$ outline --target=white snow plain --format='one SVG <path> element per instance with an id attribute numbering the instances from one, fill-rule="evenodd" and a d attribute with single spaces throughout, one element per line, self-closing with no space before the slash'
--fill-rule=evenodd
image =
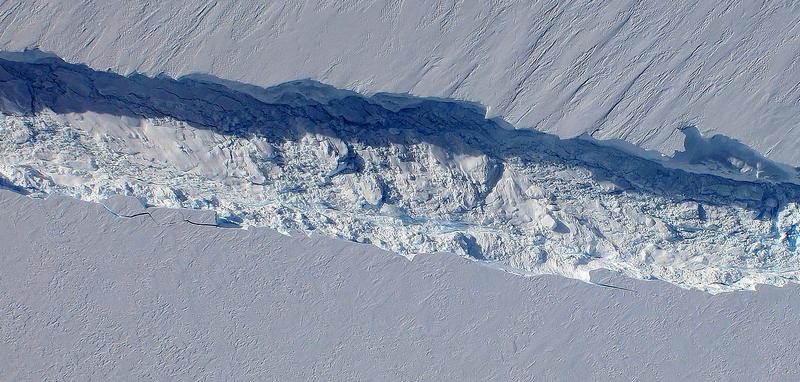
<path id="1" fill-rule="evenodd" d="M 796 169 L 767 160 L 740 143 L 724 137 L 703 138 L 694 128 L 683 129 L 687 149 L 668 162 L 646 159 L 584 139 L 562 140 L 548 134 L 504 128 L 501 121 L 485 120 L 485 111 L 474 104 L 387 94 L 368 97 L 310 81 L 297 81 L 266 89 L 230 84 L 239 90 L 199 80 L 121 76 L 33 54 L 4 55 L 24 60 L 0 60 L 0 107 L 0 175 L 6 188 L 35 195 L 59 193 L 97 202 L 116 194 L 134 195 L 154 206 L 216 210 L 223 223 L 274 228 L 283 232 L 302 230 L 374 245 L 411 257 L 418 253 L 453 252 L 520 274 L 558 274 L 588 281 L 590 271 L 601 268 L 620 271 L 634 278 L 662 279 L 678 285 L 713 292 L 752 289 L 757 283 L 780 285 L 800 278 L 800 259 L 797 255 L 800 189 Z"/>
<path id="2" fill-rule="evenodd" d="M 39 201 L 0 190 L 0 355 L 0 373 L 6 381 L 204 381 L 208 380 L 309 381 L 609 381 L 795 381 L 800 380 L 800 284 L 783 288 L 759 287 L 757 292 L 736 292 L 713 296 L 698 291 L 682 290 L 664 283 L 633 280 L 606 272 L 592 273 L 592 280 L 606 288 L 552 276 L 524 278 L 486 269 L 448 254 L 422 255 L 410 262 L 375 248 L 313 235 L 284 236 L 268 229 L 222 229 L 173 222 L 163 214 L 178 211 L 143 207 L 117 198 L 109 206 L 124 213 L 149 212 L 153 217 L 117 218 L 98 205 L 56 196 Z M 194 220 L 198 211 L 181 211 Z"/>
<path id="3" fill-rule="evenodd" d="M 462 0 L 322 0 L 253 2 L 249 1 L 47 0 L 11 0 L 0 3 L 0 50 L 20 50 L 34 46 L 97 69 L 178 76 L 197 72 L 258 85 L 272 85 L 305 77 L 367 94 L 384 91 L 475 101 L 487 106 L 488 117 L 501 116 L 517 128 L 533 128 L 568 138 L 587 133 L 600 140 L 617 139 L 667 154 L 683 148 L 679 129 L 694 124 L 705 137 L 720 134 L 736 139 L 774 160 L 796 166 L 800 163 L 800 112 L 800 3 L 793 1 L 640 1 L 543 1 L 509 0 L 466 2 Z"/>

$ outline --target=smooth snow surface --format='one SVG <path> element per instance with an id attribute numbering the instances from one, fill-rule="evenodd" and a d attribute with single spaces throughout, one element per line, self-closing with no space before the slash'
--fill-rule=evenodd
<path id="1" fill-rule="evenodd" d="M 471 100 L 488 106 L 488 117 L 501 116 L 518 128 L 532 128 L 570 138 L 587 132 L 597 139 L 619 139 L 668 154 L 682 148 L 681 128 L 694 124 L 705 137 L 720 134 L 739 140 L 772 159 L 793 165 L 800 165 L 800 112 L 800 2 L 715 0 L 703 1 L 540 1 L 518 0 L 488 1 L 438 0 L 322 0 L 253 2 L 249 1 L 47 0 L 11 0 L 0 3 L 0 48 L 8 51 L 36 47 L 97 69 L 178 76 L 197 72 L 258 85 L 272 85 L 305 77 L 368 94 L 384 91 Z"/>
<path id="2" fill-rule="evenodd" d="M 665 283 L 632 280 L 605 272 L 592 273 L 592 280 L 609 288 L 551 276 L 525 278 L 490 270 L 448 254 L 420 255 L 411 262 L 376 248 L 313 235 L 286 237 L 268 229 L 223 229 L 179 223 L 169 225 L 163 216 L 117 218 L 99 205 L 56 196 L 39 201 L 0 190 L 0 355 L 0 373 L 5 381 L 349 381 L 632 381 L 800 381 L 800 285 L 715 295 L 676 288 Z M 115 199 L 112 206 L 126 212 L 140 211 L 142 206 Z"/>
<path id="3" fill-rule="evenodd" d="M 406 255 L 449 251 L 521 274 L 553 273 L 588 281 L 591 269 L 612 269 L 640 279 L 659 278 L 679 285 L 714 292 L 751 288 L 758 283 L 780 285 L 800 278 L 800 259 L 797 255 L 800 189 L 795 169 L 767 160 L 740 143 L 725 137 L 704 138 L 692 127 L 683 128 L 687 149 L 670 161 L 656 162 L 584 139 L 562 140 L 544 133 L 503 128 L 501 121 L 486 120 L 484 110 L 474 104 L 387 94 L 366 97 L 311 81 L 296 81 L 265 90 L 235 83 L 229 87 L 193 79 L 176 80 L 100 72 L 52 58 L 16 55 L 27 60 L 0 60 L 0 173 L 5 188 L 35 195 L 60 193 L 98 202 L 116 194 L 134 195 L 154 206 L 216 210 L 221 224 L 270 227 L 284 232 L 302 230 L 374 245 Z"/>

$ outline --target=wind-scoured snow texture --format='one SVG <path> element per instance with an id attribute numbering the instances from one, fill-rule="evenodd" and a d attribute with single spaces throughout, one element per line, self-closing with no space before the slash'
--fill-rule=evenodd
<path id="1" fill-rule="evenodd" d="M 98 202 L 114 194 L 134 195 L 154 206 L 199 208 L 216 211 L 227 224 L 270 227 L 283 231 L 302 230 L 374 245 L 406 255 L 449 251 L 522 274 L 552 273 L 587 280 L 591 269 L 613 269 L 638 278 L 658 278 L 680 285 L 715 292 L 753 287 L 757 282 L 778 285 L 800 278 L 800 257 L 797 252 L 800 189 L 793 169 L 770 162 L 732 140 L 696 136 L 692 128 L 684 129 L 690 149 L 666 165 L 583 139 L 562 140 L 540 132 L 505 129 L 475 104 L 383 94 L 367 97 L 310 81 L 298 81 L 267 89 L 235 85 L 243 91 L 199 80 L 121 76 L 66 63 L 53 57 L 21 61 L 0 60 L 0 173 L 7 188 L 35 195 L 60 193 Z M 735 179 L 669 167 L 684 164 L 690 169 L 705 163 L 739 170 Z M 701 152 L 718 140 L 718 146 L 742 158 L 727 162 Z"/>
<path id="2" fill-rule="evenodd" d="M 772 159 L 793 165 L 800 165 L 800 114 L 797 110 L 800 97 L 800 1 L 700 1 L 565 1 L 361 0 L 253 1 L 41 0 L 11 0 L 0 3 L 0 49 L 17 50 L 34 47 L 54 52 L 71 62 L 84 62 L 97 69 L 178 76 L 198 72 L 257 85 L 272 85 L 305 77 L 363 93 L 400 92 L 475 101 L 488 106 L 488 116 L 501 116 L 518 128 L 532 128 L 570 138 L 588 132 L 598 139 L 619 139 L 668 154 L 681 148 L 682 136 L 677 129 L 695 124 L 705 136 L 720 134 L 739 140 Z"/>

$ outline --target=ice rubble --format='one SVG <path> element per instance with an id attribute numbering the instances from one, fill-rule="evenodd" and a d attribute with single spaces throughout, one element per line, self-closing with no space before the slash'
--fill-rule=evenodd
<path id="1" fill-rule="evenodd" d="M 33 62 L 0 61 L 0 174 L 6 187 L 35 195 L 60 193 L 98 202 L 116 194 L 136 195 L 154 206 L 208 209 L 243 226 L 268 226 L 285 232 L 303 230 L 375 245 L 409 256 L 419 253 L 450 251 L 521 274 L 555 273 L 588 281 L 588 271 L 600 268 L 617 270 L 636 278 L 659 278 L 679 285 L 715 292 L 750 288 L 759 283 L 779 285 L 800 278 L 800 259 L 797 255 L 800 190 L 795 169 L 770 162 L 734 144 L 716 145 L 720 138 L 703 138 L 684 131 L 693 143 L 671 163 L 660 163 L 582 139 L 563 140 L 543 133 L 505 129 L 475 105 L 389 94 L 365 97 L 310 81 L 296 81 L 269 89 L 235 89 L 198 80 L 120 76 L 50 59 Z M 735 179 L 700 172 L 707 161 L 722 163 Z"/>

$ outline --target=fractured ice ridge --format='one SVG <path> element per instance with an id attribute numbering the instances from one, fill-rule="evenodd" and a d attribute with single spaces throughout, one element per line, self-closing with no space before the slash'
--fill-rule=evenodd
<path id="1" fill-rule="evenodd" d="M 134 195 L 155 206 L 207 209 L 244 226 L 268 226 L 282 231 L 305 230 L 378 246 L 406 255 L 442 251 L 453 252 L 521 274 L 552 273 L 587 280 L 589 271 L 600 268 L 614 269 L 636 278 L 655 278 L 712 292 L 750 288 L 759 283 L 781 285 L 800 276 L 797 248 L 800 195 L 796 169 L 768 161 L 733 141 L 695 136 L 689 127 L 687 152 L 664 164 L 584 139 L 562 140 L 544 133 L 505 129 L 500 121 L 487 120 L 480 105 L 388 94 L 366 97 L 310 81 L 297 81 L 266 89 L 231 83 L 226 86 L 196 79 L 153 78 L 137 75 L 126 77 L 48 58 L 0 61 L 0 172 L 3 187 L 34 195 L 61 193 L 96 202 L 117 194 Z M 703 173 L 698 170 L 721 171 L 736 178 Z"/>

